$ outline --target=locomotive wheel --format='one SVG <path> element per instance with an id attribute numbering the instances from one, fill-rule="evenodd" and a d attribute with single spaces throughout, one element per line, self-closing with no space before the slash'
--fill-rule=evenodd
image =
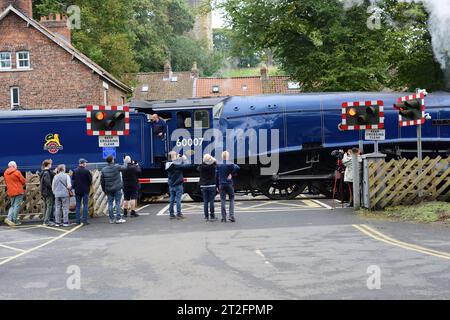
<path id="1" fill-rule="evenodd" d="M 306 186 L 305 182 L 281 181 L 269 181 L 260 186 L 260 190 L 265 196 L 272 200 L 290 200 L 294 199 L 303 192 Z"/>

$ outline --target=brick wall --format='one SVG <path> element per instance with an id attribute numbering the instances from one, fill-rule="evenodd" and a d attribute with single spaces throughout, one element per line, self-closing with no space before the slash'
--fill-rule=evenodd
<path id="1" fill-rule="evenodd" d="M 75 59 L 68 53 L 33 27 L 28 27 L 25 21 L 12 13 L 0 21 L 1 36 L 0 41 L 0 52 L 7 51 L 12 53 L 13 70 L 15 67 L 15 51 L 26 50 L 30 52 L 30 61 L 32 70 L 24 71 L 0 71 L 0 109 L 10 109 L 10 88 L 17 85 L 20 89 L 20 105 L 25 108 L 35 109 L 46 108 L 73 108 L 81 105 L 92 104 L 103 104 L 104 98 L 103 80 L 82 63 Z M 122 96 L 127 96 L 123 91 L 109 84 L 109 104 L 118 104 Z"/>

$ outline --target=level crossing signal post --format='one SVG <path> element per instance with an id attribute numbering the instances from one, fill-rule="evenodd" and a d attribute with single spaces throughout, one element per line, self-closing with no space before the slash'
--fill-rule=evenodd
<path id="1" fill-rule="evenodd" d="M 425 122 L 425 97 L 428 93 L 424 90 L 420 89 L 417 89 L 415 94 L 407 96 L 402 97 L 398 99 L 398 103 L 393 106 L 399 111 L 399 123 L 400 127 L 410 126 L 417 125 L 417 146 L 418 158 L 421 162 L 423 158 L 422 145 L 422 126 Z"/>
<path id="2" fill-rule="evenodd" d="M 340 126 L 341 130 L 345 131 L 350 130 L 366 130 L 366 141 L 371 138 L 367 134 L 367 132 L 376 133 L 380 131 L 384 131 L 384 102 L 379 100 L 377 101 L 344 102 L 342 105 L 342 122 Z M 361 204 L 360 201 L 360 186 L 359 163 L 357 155 L 353 153 L 352 158 L 352 165 L 354 173 L 353 182 L 353 201 L 355 209 L 359 209 Z M 374 148 L 376 153 L 378 153 L 378 139 L 372 139 L 376 142 Z M 362 135 L 360 131 L 360 148 L 362 144 Z"/>
<path id="3" fill-rule="evenodd" d="M 103 149 L 103 158 L 105 159 L 110 155 L 116 156 L 116 148 L 120 146 L 119 136 L 126 136 L 130 134 L 130 110 L 128 106 L 100 106 L 90 105 L 86 107 L 86 123 L 87 135 L 99 137 L 99 147 Z"/>

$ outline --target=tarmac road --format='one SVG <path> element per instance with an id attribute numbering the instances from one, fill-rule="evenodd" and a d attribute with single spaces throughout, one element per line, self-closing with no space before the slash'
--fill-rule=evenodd
<path id="1" fill-rule="evenodd" d="M 166 203 L 151 204 L 140 211 L 141 217 L 130 219 L 123 225 L 109 225 L 107 217 L 93 219 L 90 226 L 60 230 L 26 225 L 16 231 L 0 226 L 0 299 L 240 299 L 450 299 L 450 232 L 449 227 L 363 220 L 348 209 L 330 210 L 326 202 L 310 199 L 274 202 L 258 199 L 254 201 L 240 201 L 237 206 L 237 223 L 203 222 L 201 204 L 184 203 L 185 220 L 169 221 L 166 211 Z"/>

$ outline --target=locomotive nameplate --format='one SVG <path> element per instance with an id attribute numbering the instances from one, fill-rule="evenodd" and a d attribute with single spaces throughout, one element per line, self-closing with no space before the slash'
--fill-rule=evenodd
<path id="1" fill-rule="evenodd" d="M 386 140 L 386 131 L 383 129 L 367 129 L 369 130 L 365 130 L 365 140 L 374 141 L 382 141 Z"/>

